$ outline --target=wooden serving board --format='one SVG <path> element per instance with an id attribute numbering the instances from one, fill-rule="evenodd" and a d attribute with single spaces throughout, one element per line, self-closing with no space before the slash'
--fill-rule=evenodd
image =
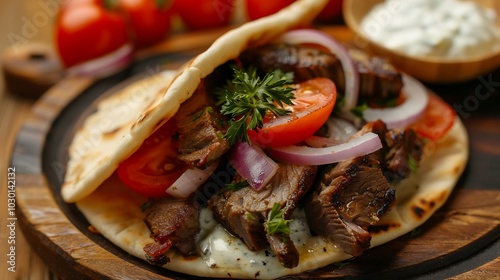
<path id="1" fill-rule="evenodd" d="M 75 131 L 83 119 L 92 112 L 96 101 L 104 95 L 111 94 L 131 80 L 163 68 L 175 68 L 207 46 L 218 34 L 211 37 L 186 37 L 170 43 L 169 47 L 159 47 L 148 54 L 142 54 L 141 58 L 129 68 L 111 77 L 101 80 L 86 78 L 66 78 L 46 93 L 33 108 L 31 117 L 26 121 L 19 133 L 10 165 L 16 168 L 17 217 L 24 234 L 35 251 L 46 261 L 48 266 L 63 279 L 116 279 L 125 277 L 129 279 L 193 279 L 193 277 L 150 266 L 145 262 L 132 257 L 99 235 L 91 231 L 87 222 L 74 206 L 64 203 L 59 194 L 66 166 L 68 147 Z M 498 89 L 492 89 L 489 101 L 480 103 L 477 109 L 466 116 L 461 116 L 470 134 L 471 158 L 464 174 L 446 205 L 421 227 L 409 234 L 369 251 L 355 260 L 332 265 L 293 277 L 298 278 L 346 278 L 352 279 L 371 278 L 406 278 L 437 274 L 442 278 L 460 274 L 482 265 L 488 269 L 490 275 L 500 276 L 498 265 L 499 251 L 485 255 L 480 252 L 499 244 L 500 232 L 500 180 L 498 164 L 500 160 L 500 115 L 494 104 L 500 104 Z M 471 99 L 479 84 L 476 80 L 469 83 L 452 86 L 432 86 L 433 91 L 452 104 L 460 104 Z M 347 41 L 351 35 L 344 27 L 325 30 Z M 180 50 L 183 40 L 190 43 L 203 41 L 190 51 Z M 494 81 L 500 81 L 500 76 L 498 72 L 489 77 Z M 476 261 L 472 265 L 467 260 Z"/>

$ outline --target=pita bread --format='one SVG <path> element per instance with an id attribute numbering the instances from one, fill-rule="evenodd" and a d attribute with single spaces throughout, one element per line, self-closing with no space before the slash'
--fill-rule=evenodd
<path id="1" fill-rule="evenodd" d="M 247 47 L 262 44 L 290 29 L 309 23 L 328 1 L 302 0 L 272 16 L 246 24 L 224 35 L 205 52 L 189 62 L 177 73 L 165 72 L 134 83 L 120 92 L 102 101 L 94 114 L 89 117 L 77 133 L 70 148 L 70 158 L 65 182 L 62 188 L 63 199 L 68 202 L 77 202 L 77 206 L 90 223 L 110 241 L 130 254 L 141 259 L 145 258 L 143 247 L 153 241 L 145 224 L 140 207 L 148 199 L 134 193 L 124 186 L 114 173 L 119 163 L 135 151 L 147 137 L 176 113 L 181 103 L 190 97 L 202 79 L 212 72 L 216 67 L 237 56 Z M 307 224 L 301 216 L 301 211 L 297 211 L 291 228 L 302 229 L 303 235 L 292 237 L 300 254 L 299 265 L 292 269 L 285 269 L 273 255 L 268 256 L 263 252 L 253 252 L 240 245 L 240 240 L 228 234 L 217 224 L 202 225 L 202 232 L 199 243 L 220 251 L 209 256 L 202 253 L 200 257 L 185 258 L 174 250 L 167 252 L 171 261 L 164 268 L 187 274 L 208 277 L 259 278 L 275 278 L 322 267 L 351 257 L 338 249 L 334 244 L 319 237 L 313 237 L 308 234 Z M 372 246 L 381 245 L 416 228 L 428 219 L 446 201 L 464 168 L 468 155 L 467 135 L 463 125 L 458 118 L 453 128 L 434 148 L 419 170 L 397 185 L 397 203 L 390 213 L 382 219 L 378 225 L 388 230 L 373 233 Z M 209 210 L 203 210 L 203 215 L 211 216 Z"/>
<path id="2" fill-rule="evenodd" d="M 451 131 L 435 147 L 429 156 L 416 172 L 396 186 L 396 206 L 377 224 L 377 228 L 386 228 L 386 230 L 372 233 L 372 247 L 381 245 L 407 233 L 421 225 L 438 209 L 442 206 L 452 191 L 464 168 L 468 157 L 468 148 L 467 135 L 462 122 L 458 118 Z M 300 255 L 299 265 L 292 269 L 286 269 L 272 255 L 266 256 L 265 252 L 253 252 L 238 244 L 240 240 L 230 235 L 218 225 L 212 224 L 216 230 L 204 238 L 205 241 L 211 239 L 213 245 L 217 243 L 217 239 L 225 240 L 219 257 L 192 257 L 186 258 L 172 249 L 168 254 L 171 262 L 164 266 L 168 269 L 191 275 L 210 277 L 254 278 L 269 279 L 298 273 L 322 267 L 333 263 L 352 258 L 321 237 L 302 236 L 301 242 L 294 240 Z M 128 190 L 114 174 L 103 183 L 101 187 L 89 196 L 77 203 L 78 208 L 92 225 L 105 237 L 128 253 L 141 259 L 145 259 L 143 248 L 146 244 L 153 242 L 149 231 L 144 222 L 140 206 L 147 201 L 147 197 L 142 197 Z M 293 217 L 292 231 L 296 228 L 307 227 L 304 218 L 299 215 Z"/>
<path id="3" fill-rule="evenodd" d="M 271 16 L 247 23 L 225 34 L 215 41 L 210 48 L 186 64 L 175 77 L 155 92 L 153 99 L 139 97 L 138 104 L 131 103 L 129 114 L 119 115 L 120 118 L 126 115 L 126 120 L 115 123 L 118 116 L 106 109 L 97 108 L 100 113 L 90 117 L 83 126 L 82 130 L 77 133 L 70 149 L 70 158 L 61 193 L 63 198 L 66 202 L 75 202 L 90 194 L 105 180 L 113 173 L 121 162 L 138 149 L 144 140 L 176 113 L 181 103 L 191 96 L 202 79 L 208 75 L 218 66 L 229 60 L 237 57 L 242 51 L 250 46 L 262 44 L 274 38 L 288 30 L 310 23 L 328 1 L 322 0 L 300 0 Z M 135 97 L 134 92 L 129 95 L 124 93 L 124 97 Z M 109 101 L 119 103 L 124 101 Z"/>

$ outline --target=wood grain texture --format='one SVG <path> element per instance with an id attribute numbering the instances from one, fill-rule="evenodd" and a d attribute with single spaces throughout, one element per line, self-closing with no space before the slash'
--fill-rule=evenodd
<path id="1" fill-rule="evenodd" d="M 0 164 L 0 206 L 7 200 L 7 179 L 5 170 L 11 165 L 22 171 L 17 174 L 18 203 L 16 240 L 17 268 L 15 273 L 7 272 L 5 247 L 8 235 L 5 225 L 0 228 L 0 279 L 53 279 L 101 278 L 116 279 L 123 275 L 137 279 L 193 279 L 186 276 L 141 267 L 142 263 L 125 261 L 96 243 L 89 232 L 82 233 L 63 213 L 54 198 L 54 194 L 48 189 L 46 180 L 41 173 L 39 156 L 42 150 L 44 138 L 53 120 L 69 101 L 90 84 L 92 80 L 75 80 L 58 85 L 57 92 L 45 95 L 33 108 L 34 100 L 19 98 L 5 91 L 0 80 L 0 155 L 4 156 Z M 500 180 L 497 175 L 500 156 L 498 145 L 500 141 L 500 116 L 495 104 L 499 104 L 497 87 L 487 101 L 481 101 L 480 106 L 463 120 L 471 134 L 471 161 L 450 202 L 421 228 L 420 234 L 413 238 L 405 236 L 383 247 L 378 248 L 341 268 L 333 266 L 307 274 L 302 277 L 337 277 L 354 274 L 361 275 L 387 273 L 394 275 L 404 274 L 413 267 L 423 271 L 428 267 L 443 267 L 459 258 L 465 258 L 498 239 L 498 205 Z M 22 1 L 9 0 L 0 2 L 0 45 L 2 49 L 10 45 L 5 36 L 10 32 L 20 33 L 24 15 L 30 19 L 40 8 L 39 1 Z M 204 45 L 212 41 L 219 31 L 189 35 L 182 34 L 150 51 L 156 53 L 168 50 L 179 50 L 194 44 Z M 473 96 L 479 82 L 473 81 L 466 84 L 439 86 L 432 89 L 452 104 L 462 104 L 467 96 Z M 499 257 L 453 279 L 476 279 L 484 275 L 488 278 L 498 278 L 500 274 Z M 343 41 L 351 41 L 355 36 L 343 26 L 327 29 Z M 52 41 L 51 26 L 40 27 L 32 40 Z M 0 212 L 0 217 L 3 226 L 8 216 L 4 207 Z M 17 148 L 11 163 L 9 159 L 13 152 L 14 142 Z M 500 81 L 499 75 L 496 71 L 493 81 Z M 140 57 L 149 55 L 145 51 Z"/>
<path id="2" fill-rule="evenodd" d="M 498 269 L 500 266 L 500 259 L 496 259 L 471 271 L 455 276 L 450 278 L 450 280 L 465 280 L 486 279 L 498 279 L 500 276 L 500 272 L 499 274 Z"/>

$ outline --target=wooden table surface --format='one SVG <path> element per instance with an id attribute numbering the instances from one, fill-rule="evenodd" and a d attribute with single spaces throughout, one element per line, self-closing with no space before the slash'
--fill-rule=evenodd
<path id="1" fill-rule="evenodd" d="M 7 225 L 9 221 L 7 210 L 7 173 L 10 166 L 10 158 L 19 128 L 30 113 L 30 109 L 37 100 L 19 97 L 5 90 L 5 82 L 3 77 L 0 81 L 0 154 L 2 158 L 0 162 L 0 258 L 0 279 L 58 279 L 44 264 L 42 257 L 35 254 L 31 249 L 19 228 L 15 230 L 16 261 L 15 272 L 8 271 L 8 255 L 9 239 L 12 235 Z M 54 8 L 53 4 L 60 2 L 56 0 L 38 1 L 22 0 L 1 0 L 0 5 L 0 50 L 4 50 L 12 46 L 11 38 L 15 35 L 23 36 L 28 42 L 39 42 L 50 44 L 53 38 Z M 500 69 L 491 74 L 483 76 L 493 82 L 490 98 L 486 101 L 479 103 L 478 108 L 472 112 L 466 111 L 458 114 L 464 119 L 465 124 L 475 128 L 475 132 L 490 129 L 500 131 L 500 118 L 498 113 L 500 84 Z M 495 257 L 485 261 L 475 261 L 466 272 L 462 272 L 453 279 L 474 279 L 484 275 L 500 277 L 500 258 L 497 250 Z M 443 85 L 430 87 L 435 91 L 448 93 L 454 91 L 458 93 L 454 96 L 448 95 L 448 102 L 459 105 L 468 100 L 472 100 L 473 90 L 480 85 L 480 81 L 472 81 L 464 85 Z M 499 172 L 498 163 L 500 156 L 499 143 L 485 141 L 479 149 L 486 153 L 492 153 L 489 159 L 496 162 L 483 162 L 482 166 L 487 169 L 495 168 Z M 38 22 L 37 26 L 28 33 L 23 28 L 28 21 L 33 22 L 34 17 L 41 15 L 47 18 L 47 22 Z M 479 178 L 471 183 L 477 183 L 477 188 L 500 189 L 500 186 Z M 198 34 L 197 40 L 212 40 L 213 35 L 206 35 Z M 167 43 L 167 48 L 174 49 L 182 48 L 173 41 Z M 469 115 L 482 114 L 487 116 L 480 122 Z M 498 248 L 498 240 L 491 248 Z M 498 132 L 493 139 L 498 139 Z M 348 31 L 345 36 L 349 36 Z"/>

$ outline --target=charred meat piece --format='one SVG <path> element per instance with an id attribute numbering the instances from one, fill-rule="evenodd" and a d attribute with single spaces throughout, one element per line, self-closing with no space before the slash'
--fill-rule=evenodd
<path id="1" fill-rule="evenodd" d="M 269 44 L 245 51 L 240 57 L 241 61 L 247 65 L 255 65 L 259 71 L 267 73 L 273 71 L 278 68 L 286 72 L 294 72 L 296 82 L 304 81 L 316 77 L 325 77 L 334 81 L 339 91 L 343 92 L 345 88 L 345 76 L 341 63 L 335 55 L 315 48 L 300 46 L 280 44 Z M 373 57 L 357 49 L 349 49 L 349 53 L 354 61 L 360 76 L 360 93 L 361 97 L 372 98 L 397 98 L 400 94 L 401 89 L 403 85 L 401 74 L 385 59 L 378 57 Z"/>
<path id="2" fill-rule="evenodd" d="M 268 215 L 275 203 L 278 203 L 283 211 L 283 218 L 289 219 L 302 197 L 314 183 L 317 167 L 313 166 L 300 166 L 282 163 L 279 163 L 279 169 L 269 184 L 263 187 L 260 191 L 256 191 L 250 187 L 246 187 L 239 190 L 224 190 L 212 197 L 209 201 L 209 207 L 213 210 L 215 219 L 231 233 L 241 238 L 252 251 L 260 250 L 265 248 L 269 245 L 283 265 L 288 268 L 297 266 L 299 257 L 298 252 L 289 236 L 281 233 L 267 234 L 264 224 L 267 220 Z M 235 178 L 236 182 L 240 181 L 240 178 Z"/>
<path id="3" fill-rule="evenodd" d="M 335 82 L 340 81 L 344 81 L 344 75 L 340 61 L 333 55 L 315 48 L 281 44 L 269 44 L 245 51 L 239 56 L 244 64 L 256 66 L 258 70 L 264 73 L 272 72 L 276 69 L 280 69 L 285 72 L 294 72 L 295 82 L 301 82 L 316 77 L 325 77 L 329 78 Z"/>
<path id="4" fill-rule="evenodd" d="M 359 256 L 362 252 L 370 247 L 371 236 L 367 230 L 368 226 L 377 222 L 390 208 L 394 202 L 395 192 L 389 184 L 378 166 L 378 162 L 367 155 L 339 163 L 323 175 L 319 184 L 305 204 L 306 216 L 311 230 L 318 234 L 326 237 L 335 243 L 346 252 L 354 256 Z"/>
<path id="5" fill-rule="evenodd" d="M 223 137 L 226 131 L 225 127 L 227 120 L 218 111 L 210 94 L 208 93 L 204 82 L 202 82 L 191 98 L 182 104 L 175 116 L 176 121 L 179 133 L 179 148 L 180 152 L 179 159 L 191 165 L 202 167 L 217 159 L 225 153 L 230 147 L 229 143 Z"/>
<path id="6" fill-rule="evenodd" d="M 230 190 L 224 191 L 212 197 L 209 201 L 209 206 L 213 211 L 215 219 L 227 230 L 231 233 L 241 238 L 246 244 L 249 249 L 255 251 L 265 248 L 267 244 L 264 227 L 265 215 L 261 213 L 257 213 L 246 210 L 243 206 L 243 198 L 251 191 L 247 188 L 237 191 Z"/>
<path id="7" fill-rule="evenodd" d="M 163 265 L 169 261 L 165 254 L 172 246 L 176 248 L 185 255 L 192 255 L 196 253 L 195 246 L 195 238 L 199 231 L 199 208 L 190 200 L 181 200 L 170 198 L 155 199 L 151 203 L 145 210 L 145 222 L 151 232 L 151 236 L 156 242 L 148 244 L 144 247 L 148 261 L 155 265 Z"/>
<path id="8" fill-rule="evenodd" d="M 390 182 L 399 181 L 409 176 L 415 167 L 421 161 L 425 143 L 417 134 L 413 128 L 407 128 L 403 130 L 392 130 L 385 134 L 385 144 L 387 151 L 385 156 L 384 173 Z"/>
<path id="9" fill-rule="evenodd" d="M 367 123 L 357 134 L 353 136 L 354 138 L 369 132 L 376 133 L 380 137 L 383 147 L 383 148 L 371 155 L 379 161 L 384 174 L 390 183 L 399 181 L 409 176 L 410 175 L 415 164 L 418 164 L 421 160 L 425 144 L 423 139 L 419 138 L 415 130 L 409 127 L 401 130 L 388 130 L 385 124 L 381 120 L 373 122 Z"/>
<path id="10" fill-rule="evenodd" d="M 292 240 L 289 235 L 285 234 L 280 234 L 276 233 L 267 235 L 267 240 L 269 243 L 271 248 L 275 253 L 278 260 L 284 267 L 288 268 L 292 268 L 297 266 L 299 262 L 299 254 Z"/>
<path id="11" fill-rule="evenodd" d="M 371 98 L 380 98 L 384 99 L 389 98 L 396 98 L 398 97 L 403 86 L 403 83 L 401 75 L 387 59 L 369 55 L 361 50 L 350 48 L 349 53 L 353 60 L 360 76 L 360 93 L 362 97 Z"/>

